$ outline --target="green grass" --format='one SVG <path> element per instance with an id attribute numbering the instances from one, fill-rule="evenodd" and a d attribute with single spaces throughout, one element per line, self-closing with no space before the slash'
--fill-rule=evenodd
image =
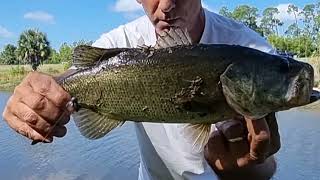
<path id="1" fill-rule="evenodd" d="M 0 91 L 13 91 L 15 87 L 16 86 L 20 83 L 27 74 L 32 71 L 32 70 L 30 65 L 0 65 Z M 40 65 L 37 71 L 45 73 L 54 76 L 60 74 L 65 71 L 64 70 L 64 65 L 62 64 L 43 64 L 45 65 Z"/>

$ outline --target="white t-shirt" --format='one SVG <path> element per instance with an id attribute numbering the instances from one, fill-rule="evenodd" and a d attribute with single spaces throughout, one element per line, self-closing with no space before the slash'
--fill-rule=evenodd
<path id="1" fill-rule="evenodd" d="M 204 158 L 203 151 L 196 152 L 192 151 L 192 145 L 182 134 L 184 124 L 147 123 L 135 123 L 140 149 L 140 155 L 141 159 L 139 171 L 139 180 L 178 179 L 207 180 L 218 179 L 214 172 L 207 163 Z M 242 24 L 209 11 L 205 9 L 205 28 L 201 38 L 200 43 L 207 44 L 234 44 L 254 48 L 265 52 L 274 53 L 273 48 L 258 34 Z M 143 16 L 127 24 L 121 26 L 109 32 L 102 35 L 92 46 L 105 48 L 128 47 L 136 47 L 140 45 L 144 45 L 151 46 L 155 44 L 156 40 L 155 30 L 152 24 L 149 20 L 147 16 Z"/>

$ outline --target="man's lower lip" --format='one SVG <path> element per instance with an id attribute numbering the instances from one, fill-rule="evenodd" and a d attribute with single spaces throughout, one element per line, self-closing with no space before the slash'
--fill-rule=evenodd
<path id="1" fill-rule="evenodd" d="M 174 22 L 178 20 L 178 18 L 174 18 L 172 19 L 158 20 L 158 22 L 164 22 L 169 23 L 169 24 Z"/>
<path id="2" fill-rule="evenodd" d="M 157 28 L 162 29 L 168 27 L 170 27 L 170 24 L 166 22 L 162 21 L 159 21 L 156 25 Z"/>
<path id="3" fill-rule="evenodd" d="M 173 20 L 175 21 L 158 21 L 160 22 L 156 23 L 156 26 L 164 26 L 168 27 L 177 26 L 178 22 L 179 21 Z"/>

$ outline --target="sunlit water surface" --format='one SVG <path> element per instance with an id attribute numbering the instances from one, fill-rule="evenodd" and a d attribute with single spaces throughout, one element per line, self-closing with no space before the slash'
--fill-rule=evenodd
<path id="1" fill-rule="evenodd" d="M 134 128 L 132 123 L 127 123 L 120 128 L 113 131 L 106 137 L 94 141 L 85 139 L 79 132 L 72 121 L 68 125 L 68 133 L 64 138 L 55 140 L 52 144 L 39 144 L 31 147 L 30 142 L 13 131 L 1 119 L 0 124 L 0 179 L 24 179 L 28 180 L 39 179 L 47 179 L 51 180 L 62 179 L 70 180 L 99 179 L 137 179 L 138 174 L 139 156 L 139 151 Z M 278 124 L 279 122 L 282 144 L 281 150 L 277 154 L 278 169 L 274 179 L 285 180 L 320 180 L 320 105 L 314 105 L 308 109 L 300 110 L 296 109 L 279 113 Z M 6 93 L 0 93 L 0 110 L 1 114 L 10 94 Z"/>

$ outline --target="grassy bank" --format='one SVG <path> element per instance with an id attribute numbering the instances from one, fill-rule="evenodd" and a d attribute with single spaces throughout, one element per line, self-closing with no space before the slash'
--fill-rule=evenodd
<path id="1" fill-rule="evenodd" d="M 13 91 L 14 87 L 19 84 L 22 80 L 28 73 L 32 71 L 32 70 L 30 65 L 0 65 L 0 91 Z M 64 65 L 62 64 L 45 64 L 39 66 L 38 71 L 41 72 L 52 75 L 57 75 L 63 72 L 64 70 Z"/>

